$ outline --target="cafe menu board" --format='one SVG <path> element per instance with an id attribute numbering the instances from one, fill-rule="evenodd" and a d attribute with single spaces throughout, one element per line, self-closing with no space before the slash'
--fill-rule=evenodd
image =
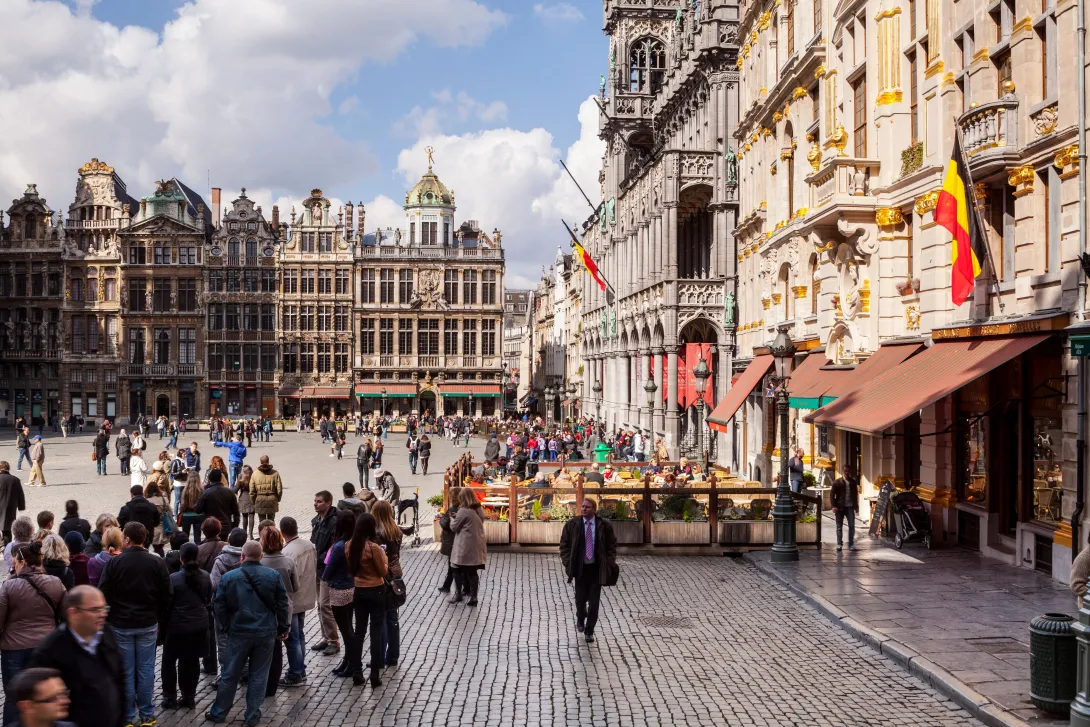
<path id="1" fill-rule="evenodd" d="M 869 530 L 870 536 L 877 536 L 882 522 L 889 508 L 891 498 L 895 490 L 893 482 L 887 479 L 883 482 L 879 491 L 878 498 L 871 513 L 872 515 Z"/>

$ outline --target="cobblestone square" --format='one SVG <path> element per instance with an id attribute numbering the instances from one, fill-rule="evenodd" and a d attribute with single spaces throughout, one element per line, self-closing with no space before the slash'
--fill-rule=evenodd
<path id="1" fill-rule="evenodd" d="M 376 692 L 329 675 L 339 658 L 308 655 L 307 686 L 281 690 L 264 704 L 264 724 L 401 725 L 434 724 L 491 725 L 848 725 L 976 725 L 978 721 L 882 656 L 829 623 L 825 618 L 741 560 L 710 557 L 621 556 L 621 584 L 605 591 L 597 643 L 588 646 L 574 628 L 574 606 L 556 555 L 493 551 L 483 576 L 480 608 L 449 604 L 435 590 L 447 566 L 435 545 L 429 543 L 402 556 L 411 598 L 402 612 L 402 660 Z M 28 514 L 47 508 L 62 514 L 64 499 L 77 498 L 88 520 L 102 511 L 116 512 L 126 498 L 128 479 L 117 476 L 117 461 L 110 457 L 107 477 L 95 477 L 88 437 L 48 438 L 47 487 L 28 489 Z M 356 480 L 354 458 L 332 459 L 316 435 L 276 434 L 273 444 L 255 444 L 247 461 L 268 453 L 286 481 L 282 514 L 294 515 L 308 530 L 313 492 Z M 420 484 L 422 500 L 441 487 L 442 467 L 463 451 L 439 440 L 428 477 L 409 476 L 403 438 L 390 434 L 386 460 L 405 492 Z M 202 676 L 197 711 L 163 711 L 157 716 L 161 727 L 199 724 L 214 695 L 211 676 Z M 209 452 L 207 432 L 186 436 Z M 307 621 L 308 640 L 317 638 L 317 620 Z M 240 722 L 241 689 L 230 720 Z M 424 534 L 430 538 L 430 512 L 424 516 Z"/>

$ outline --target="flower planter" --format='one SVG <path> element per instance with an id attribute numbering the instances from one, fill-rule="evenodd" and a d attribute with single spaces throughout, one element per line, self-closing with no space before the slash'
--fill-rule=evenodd
<path id="1" fill-rule="evenodd" d="M 796 542 L 801 543 L 814 543 L 818 542 L 818 524 L 817 521 L 808 523 L 796 522 Z"/>
<path id="2" fill-rule="evenodd" d="M 492 520 L 484 520 L 484 528 L 487 544 L 510 544 L 510 529 L 508 521 Z"/>
<path id="3" fill-rule="evenodd" d="M 719 545 L 771 545 L 774 541 L 774 522 L 770 520 L 755 521 L 737 520 L 724 520 L 719 522 Z M 796 543 L 813 543 L 817 541 L 817 522 L 806 523 L 796 522 Z"/>
<path id="4" fill-rule="evenodd" d="M 706 545 L 710 543 L 710 527 L 707 521 L 688 522 L 680 521 L 662 521 L 651 523 L 651 540 L 654 545 Z"/>
<path id="5" fill-rule="evenodd" d="M 435 519 L 433 522 L 433 541 L 436 543 L 441 543 L 442 531 L 439 520 Z"/>
<path id="6" fill-rule="evenodd" d="M 638 521 L 624 521 L 610 520 L 618 545 L 643 544 L 644 537 L 643 528 L 643 523 Z"/>
<path id="7" fill-rule="evenodd" d="M 559 544 L 565 523 L 565 521 L 519 521 L 517 530 L 518 544 L 523 545 L 555 545 Z"/>

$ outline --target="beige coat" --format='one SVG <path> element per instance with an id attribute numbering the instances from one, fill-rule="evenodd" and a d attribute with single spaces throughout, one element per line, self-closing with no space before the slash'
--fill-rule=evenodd
<path id="1" fill-rule="evenodd" d="M 1077 598 L 1078 608 L 1082 608 L 1083 600 L 1086 593 L 1088 581 L 1090 578 L 1090 548 L 1084 548 L 1072 563 L 1070 574 L 1070 589 Z"/>
<path id="2" fill-rule="evenodd" d="M 261 465 L 254 471 L 250 481 L 250 493 L 254 508 L 258 514 L 274 513 L 278 512 L 278 506 L 283 494 L 283 488 L 279 473 L 270 465 Z"/>
<path id="3" fill-rule="evenodd" d="M 305 539 L 297 537 L 286 544 L 282 552 L 286 556 L 290 557 L 295 563 L 296 576 L 298 581 L 298 588 L 292 596 L 292 603 L 293 613 L 302 613 L 313 609 L 316 603 L 317 595 L 316 552 L 314 544 Z"/>
<path id="4" fill-rule="evenodd" d="M 483 566 L 486 561 L 487 553 L 486 540 L 482 518 L 478 508 L 468 508 L 462 507 L 451 518 L 451 528 L 455 534 L 455 538 L 450 560 L 452 566 Z"/>

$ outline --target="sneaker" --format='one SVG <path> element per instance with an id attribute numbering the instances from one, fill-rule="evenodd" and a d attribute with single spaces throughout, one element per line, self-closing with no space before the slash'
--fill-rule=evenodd
<path id="1" fill-rule="evenodd" d="M 334 642 L 330 642 L 323 650 L 321 653 L 326 656 L 331 656 L 335 655 L 340 652 L 340 647 L 338 643 Z"/>
<path id="2" fill-rule="evenodd" d="M 577 632 L 582 633 L 584 632 L 585 628 L 584 623 L 580 621 L 581 622 L 577 622 Z"/>
<path id="3" fill-rule="evenodd" d="M 279 685 L 282 687 L 294 687 L 301 686 L 306 684 L 306 676 L 289 676 L 280 680 Z"/>
<path id="4" fill-rule="evenodd" d="M 848 548 L 849 551 L 855 551 L 855 549 L 854 545 L 849 545 Z"/>
<path id="5" fill-rule="evenodd" d="M 330 644 L 324 638 L 310 647 L 310 650 L 315 652 L 322 651 Z"/>
<path id="6" fill-rule="evenodd" d="M 140 717 L 140 727 L 154 727 L 157 722 L 156 717 L 152 715 L 153 716 Z"/>
<path id="7" fill-rule="evenodd" d="M 595 640 L 593 633 L 587 632 L 585 635 L 585 639 L 587 643 L 593 643 Z"/>
<path id="8" fill-rule="evenodd" d="M 837 552 L 841 552 L 843 549 L 841 545 L 838 545 L 836 549 Z"/>

